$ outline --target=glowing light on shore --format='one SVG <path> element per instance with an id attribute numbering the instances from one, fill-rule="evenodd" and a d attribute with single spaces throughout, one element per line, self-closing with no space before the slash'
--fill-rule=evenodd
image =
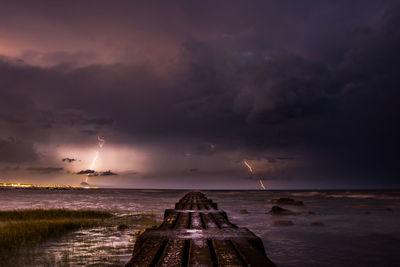
<path id="1" fill-rule="evenodd" d="M 84 188 L 81 186 L 63 185 L 51 185 L 47 184 L 43 185 L 31 184 L 11 183 L 0 183 L 0 188 L 38 188 L 57 189 L 79 189 Z M 87 187 L 90 188 L 98 188 L 96 187 Z"/>

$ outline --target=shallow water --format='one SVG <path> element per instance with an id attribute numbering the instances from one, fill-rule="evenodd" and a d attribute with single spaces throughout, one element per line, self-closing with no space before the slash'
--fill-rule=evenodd
<path id="1" fill-rule="evenodd" d="M 202 191 L 217 203 L 219 208 L 226 211 L 231 222 L 251 230 L 262 239 L 269 258 L 279 266 L 298 266 L 307 264 L 307 266 L 400 266 L 400 261 L 397 256 L 400 245 L 400 191 Z M 161 190 L 131 190 L 100 189 L 96 190 L 68 190 L 64 191 L 38 190 L 0 190 L 0 209 L 48 208 L 91 209 L 110 210 L 120 215 L 152 212 L 162 219 L 164 210 L 172 207 L 187 191 Z M 52 240 L 42 246 L 41 255 L 51 255 L 59 261 L 76 266 L 83 265 L 104 266 L 106 262 L 113 266 L 123 265 L 129 257 L 134 243 L 134 232 L 140 229 L 132 228 L 121 232 L 113 228 L 95 228 L 88 230 L 83 230 L 72 233 L 60 240 Z M 303 201 L 306 205 L 300 206 L 279 205 L 294 212 L 294 214 L 277 216 L 265 213 L 274 205 L 269 203 L 270 198 L 288 197 Z M 293 226 L 280 226 L 276 221 L 293 221 Z M 244 209 L 248 210 L 248 214 L 239 213 Z M 55 259 L 45 259 L 51 261 Z"/>

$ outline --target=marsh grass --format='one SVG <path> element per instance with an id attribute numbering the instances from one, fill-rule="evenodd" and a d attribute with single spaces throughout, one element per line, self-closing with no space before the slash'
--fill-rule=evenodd
<path id="1" fill-rule="evenodd" d="M 104 244 L 105 249 L 99 250 L 99 246 L 103 241 L 96 232 L 100 229 L 101 233 L 100 236 L 133 236 L 138 229 L 142 229 L 157 225 L 161 222 L 161 219 L 153 213 L 145 213 L 117 215 L 106 211 L 82 210 L 50 209 L 33 209 L 25 210 L 0 211 L 0 266 L 72 266 L 82 264 L 96 265 L 101 258 L 108 257 L 107 262 L 115 264 L 113 266 L 123 265 L 117 256 L 128 248 L 117 245 L 116 249 L 108 243 Z M 49 242 L 65 242 L 64 238 L 76 240 L 54 254 L 40 252 L 43 246 Z M 78 236 L 74 237 L 75 230 L 80 233 Z M 75 252 L 74 247 L 79 243 L 79 247 Z M 87 234 L 80 237 L 82 231 Z M 122 225 L 125 227 L 117 228 Z"/>
<path id="2" fill-rule="evenodd" d="M 15 248 L 20 246 L 33 245 L 51 237 L 58 237 L 70 231 L 84 227 L 91 227 L 96 226 L 100 223 L 92 219 L 70 219 L 50 220 L 33 220 L 10 222 L 1 227 L 0 228 L 0 249 L 7 249 Z"/>
<path id="3" fill-rule="evenodd" d="M 98 226 L 104 223 L 104 220 L 113 217 L 112 213 L 103 211 L 52 209 L 47 210 L 41 209 L 35 209 L 31 210 L 22 210 L 0 211 L 0 262 L 5 264 L 9 262 L 18 255 L 22 247 L 26 250 L 50 238 L 57 238 L 67 233 L 78 229 Z"/>

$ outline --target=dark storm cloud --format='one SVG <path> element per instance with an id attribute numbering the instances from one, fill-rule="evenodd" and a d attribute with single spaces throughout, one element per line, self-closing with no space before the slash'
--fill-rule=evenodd
<path id="1" fill-rule="evenodd" d="M 0 162 L 20 163 L 33 161 L 38 159 L 38 156 L 35 151 L 31 142 L 19 140 L 11 137 L 5 140 L 0 138 Z"/>
<path id="2" fill-rule="evenodd" d="M 265 158 L 271 166 L 283 162 L 308 161 L 304 177 L 316 170 L 320 173 L 342 174 L 369 179 L 382 173 L 390 184 L 398 166 L 399 109 L 398 105 L 400 81 L 398 77 L 400 6 L 392 1 L 307 1 L 288 3 L 280 1 L 255 1 L 252 5 L 239 1 L 232 1 L 227 5 L 213 1 L 155 4 L 140 1 L 134 3 L 127 2 L 85 1 L 77 8 L 68 4 L 59 5 L 27 4 L 19 0 L 17 5 L 24 19 L 18 19 L 10 12 L 0 17 L 0 22 L 15 30 L 9 39 L 16 43 L 35 34 L 48 41 L 20 54 L 23 61 L 4 57 L 0 62 L 1 87 L 0 127 L 7 130 L 0 140 L 0 161 L 17 162 L 38 159 L 33 147 L 33 142 L 46 143 L 50 137 L 77 143 L 85 143 L 90 136 L 109 131 L 122 144 L 156 145 L 174 154 L 213 157 L 222 152 L 241 151 L 241 156 L 248 158 Z M 40 22 L 42 17 L 47 22 L 45 30 L 38 32 L 21 32 L 13 26 L 16 20 L 30 28 Z M 290 168 L 284 165 L 285 170 L 274 170 L 269 177 L 293 177 Z M 7 141 L 7 136 L 18 136 L 24 143 Z M 54 52 L 64 48 L 63 43 L 71 47 L 71 51 Z M 82 170 L 79 174 L 95 174 L 92 170 Z M 105 59 L 100 56 L 102 51 L 112 57 Z M 109 12 L 88 12 L 93 8 Z M 57 33 L 58 38 L 50 38 L 51 33 Z M 72 23 L 72 27 L 65 27 L 66 22 Z M 12 8 L 14 4 L 7 4 L 5 8 Z"/>
<path id="3" fill-rule="evenodd" d="M 95 119 L 91 119 L 87 121 L 88 124 L 105 125 L 111 125 L 113 123 L 113 119 L 109 118 L 93 118 Z"/>
<path id="4" fill-rule="evenodd" d="M 82 170 L 76 173 L 77 175 L 88 174 L 93 174 L 96 172 L 93 170 L 88 169 L 86 170 Z"/>
<path id="5" fill-rule="evenodd" d="M 75 161 L 77 161 L 77 159 L 71 158 L 62 158 L 62 162 L 66 162 L 71 163 Z"/>
<path id="6" fill-rule="evenodd" d="M 5 172 L 12 171 L 17 171 L 21 169 L 19 166 L 6 166 L 2 168 L 1 171 Z"/>
<path id="7" fill-rule="evenodd" d="M 263 157 L 267 159 L 269 163 L 274 163 L 281 160 L 291 160 L 294 158 L 286 157 L 274 157 L 268 156 L 270 157 Z"/>
<path id="8" fill-rule="evenodd" d="M 112 172 L 109 170 L 110 171 L 100 172 L 99 175 L 102 176 L 108 176 L 117 175 L 117 173 Z"/>
<path id="9" fill-rule="evenodd" d="M 90 178 L 91 177 L 102 176 L 111 176 L 118 175 L 117 173 L 111 172 L 111 170 L 107 171 L 101 172 L 95 172 L 89 173 Z M 80 174 L 79 172 L 78 174 Z"/>
<path id="10" fill-rule="evenodd" d="M 68 124 L 73 126 L 77 125 L 78 126 L 97 126 L 112 125 L 113 123 L 113 119 L 106 117 L 100 117 L 88 118 L 89 116 L 78 111 L 69 111 L 64 112 L 60 113 L 62 114 L 57 114 L 58 121 L 55 122 L 58 122 Z M 89 98 L 85 100 L 89 101 Z"/>
<path id="11" fill-rule="evenodd" d="M 94 130 L 81 130 L 80 132 L 85 135 L 91 136 L 96 135 L 98 135 L 99 132 Z"/>

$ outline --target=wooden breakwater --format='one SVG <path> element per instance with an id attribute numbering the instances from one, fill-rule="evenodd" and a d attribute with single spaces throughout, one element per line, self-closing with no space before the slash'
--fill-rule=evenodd
<path id="1" fill-rule="evenodd" d="M 267 257 L 261 239 L 256 236 L 246 228 L 239 228 L 235 225 L 229 222 L 228 218 L 226 213 L 218 209 L 218 205 L 211 200 L 206 198 L 204 194 L 200 192 L 190 192 L 180 199 L 176 204 L 174 209 L 166 209 L 163 223 L 157 228 L 146 229 L 146 231 L 137 238 L 132 257 L 126 266 L 169 266 L 267 266 L 275 266 Z"/>

